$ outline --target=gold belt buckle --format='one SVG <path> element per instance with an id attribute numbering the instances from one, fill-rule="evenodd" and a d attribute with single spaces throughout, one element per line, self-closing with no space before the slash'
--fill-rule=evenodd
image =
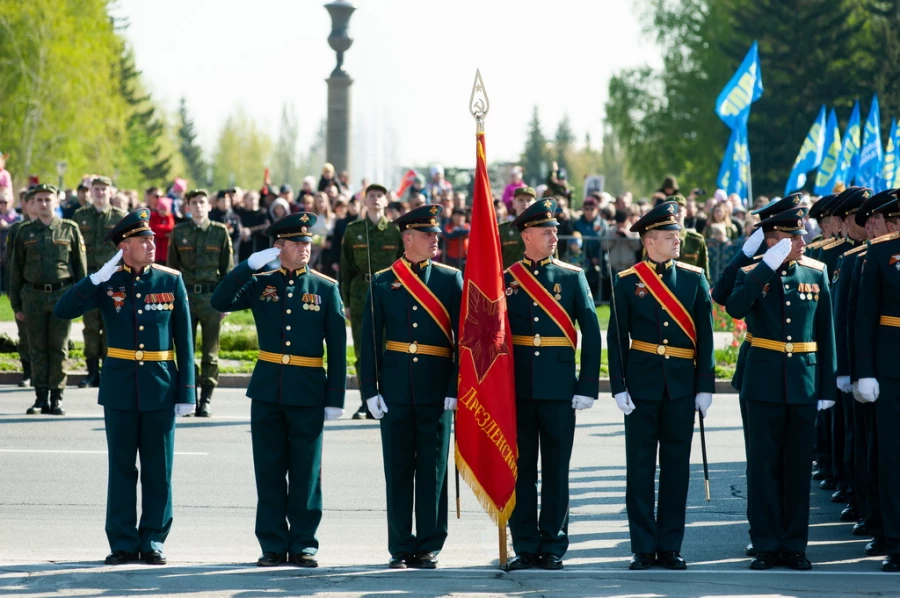
<path id="1" fill-rule="evenodd" d="M 535 334 L 533 338 L 532 344 L 536 347 L 540 347 L 542 343 L 542 342 L 541 338 L 539 334 Z"/>
<path id="2" fill-rule="evenodd" d="M 290 355 L 284 354 L 281 357 L 281 363 L 285 365 L 289 364 L 290 362 Z"/>
<path id="3" fill-rule="evenodd" d="M 787 342 L 784 347 L 786 353 L 791 353 L 794 351 L 794 344 L 791 342 Z"/>
<path id="4" fill-rule="evenodd" d="M 413 354 L 417 353 L 418 350 L 417 343 L 415 342 L 409 344 L 408 349 L 408 353 Z"/>
<path id="5" fill-rule="evenodd" d="M 658 345 L 656 351 L 657 354 L 663 356 L 661 355 L 665 355 L 666 351 L 666 347 L 663 345 Z"/>
<path id="6" fill-rule="evenodd" d="M 134 354 L 135 359 L 139 361 L 143 359 L 144 353 L 142 350 L 136 350 Z"/>

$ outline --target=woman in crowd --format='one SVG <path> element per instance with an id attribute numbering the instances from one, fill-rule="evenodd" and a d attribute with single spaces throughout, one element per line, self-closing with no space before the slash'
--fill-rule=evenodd
<path id="1" fill-rule="evenodd" d="M 740 232 L 737 226 L 732 222 L 727 200 L 716 203 L 711 212 L 708 225 L 704 230 L 704 235 L 708 242 L 712 237 L 713 232 L 710 225 L 715 224 L 721 224 L 725 231 L 727 240 L 734 240 L 740 236 Z"/>

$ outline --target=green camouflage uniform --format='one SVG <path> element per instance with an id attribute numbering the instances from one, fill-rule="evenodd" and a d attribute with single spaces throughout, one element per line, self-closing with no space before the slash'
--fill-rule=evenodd
<path id="1" fill-rule="evenodd" d="M 70 321 L 60 319 L 53 315 L 53 307 L 66 289 L 86 276 L 86 259 L 84 242 L 75 222 L 54 217 L 47 226 L 40 219 L 24 224 L 19 228 L 13 249 L 10 271 L 10 301 L 14 312 L 24 312 L 26 333 L 30 343 L 33 386 L 37 389 L 63 390 L 67 377 L 63 367 L 68 351 L 67 343 L 70 329 Z"/>
<path id="2" fill-rule="evenodd" d="M 189 300 L 195 345 L 198 322 L 202 328 L 201 362 L 198 379 L 200 388 L 212 388 L 217 385 L 218 369 L 219 336 L 221 324 L 221 314 L 211 306 L 210 298 L 217 285 L 233 269 L 233 256 L 230 235 L 225 225 L 208 220 L 199 226 L 191 220 L 176 226 L 170 235 L 167 262 L 168 266 L 182 272 Z"/>
<path id="3" fill-rule="evenodd" d="M 514 263 L 519 260 L 524 253 L 525 249 L 524 243 L 518 230 L 510 220 L 499 225 L 499 234 L 501 246 L 501 251 L 504 271 Z"/>
<path id="4" fill-rule="evenodd" d="M 28 368 L 30 372 L 30 347 L 24 323 L 16 318 L 16 323 L 18 335 L 18 352 L 24 368 L 27 362 Z M 16 238 L 20 227 L 28 222 L 28 220 L 21 220 L 14 223 L 10 226 L 6 242 L 6 251 L 7 259 L 11 261 Z M 5 287 L 9 295 L 10 283 L 10 269 L 7 267 L 6 274 Z"/>
<path id="5" fill-rule="evenodd" d="M 680 233 L 682 243 L 679 261 L 691 265 L 696 266 L 704 270 L 707 280 L 709 280 L 710 276 L 708 256 L 707 249 L 704 237 L 695 231 L 683 228 Z"/>
<path id="6" fill-rule="evenodd" d="M 92 204 L 88 204 L 75 211 L 73 219 L 78 226 L 85 244 L 88 272 L 96 272 L 116 254 L 117 250 L 110 242 L 104 242 L 105 235 L 126 215 L 125 211 L 109 205 L 99 212 Z M 106 334 L 101 334 L 103 323 L 99 310 L 95 309 L 83 313 L 84 331 L 84 354 L 86 359 L 96 359 L 105 357 L 106 351 Z"/>

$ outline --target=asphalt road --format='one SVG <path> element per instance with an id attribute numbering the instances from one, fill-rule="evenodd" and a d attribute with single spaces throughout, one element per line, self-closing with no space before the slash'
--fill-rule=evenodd
<path id="1" fill-rule="evenodd" d="M 214 417 L 208 420 L 183 419 L 178 422 L 174 479 L 175 521 L 166 546 L 170 565 L 163 567 L 136 565 L 114 568 L 101 565 L 108 548 L 104 532 L 106 452 L 101 408 L 96 405 L 96 390 L 66 390 L 67 417 L 23 415 L 33 398 L 32 392 L 0 387 L 0 595 L 43 596 L 192 595 L 364 595 L 386 593 L 421 596 L 452 595 L 629 595 L 678 596 L 711 595 L 845 596 L 853 594 L 900 595 L 900 578 L 879 572 L 880 558 L 866 558 L 862 550 L 867 539 L 850 535 L 850 525 L 837 520 L 841 506 L 828 503 L 828 493 L 813 489 L 810 556 L 815 570 L 803 573 L 781 569 L 752 573 L 743 552 L 747 537 L 743 442 L 735 395 L 717 395 L 707 421 L 713 501 L 705 502 L 698 432 L 695 439 L 684 554 L 690 566 L 686 572 L 627 572 L 630 553 L 625 507 L 624 433 L 621 415 L 607 395 L 591 410 L 579 414 L 571 477 L 571 545 L 563 572 L 530 571 L 508 574 L 498 571 L 497 531 L 466 487 L 462 488 L 462 519 L 451 516 L 449 537 L 437 571 L 387 571 L 385 501 L 378 424 L 344 419 L 326 424 L 323 473 L 325 512 L 320 531 L 319 570 L 303 570 L 287 567 L 264 571 L 252 565 L 260 552 L 254 534 L 255 493 L 249 436 L 249 403 L 240 390 L 218 390 L 213 405 Z M 348 407 L 357 405 L 359 393 L 348 393 Z"/>

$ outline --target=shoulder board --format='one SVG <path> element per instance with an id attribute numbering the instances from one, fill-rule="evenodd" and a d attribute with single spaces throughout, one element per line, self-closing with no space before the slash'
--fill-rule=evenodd
<path id="1" fill-rule="evenodd" d="M 173 230 L 175 230 L 186 227 L 189 225 L 189 221 L 185 221 L 180 223 L 176 224 Z"/>
<path id="2" fill-rule="evenodd" d="M 78 224 L 74 221 L 69 219 L 61 219 L 61 222 L 66 225 L 76 228 L 78 228 Z"/>
<path id="3" fill-rule="evenodd" d="M 309 270 L 309 273 L 333 283 L 337 284 L 337 280 L 321 273 L 315 270 Z"/>
<path id="4" fill-rule="evenodd" d="M 829 242 L 825 244 L 820 248 L 823 250 L 830 250 L 841 245 L 845 242 L 845 238 L 837 238 L 839 239 L 834 239 Z"/>
<path id="5" fill-rule="evenodd" d="M 255 273 L 251 276 L 258 276 L 269 275 L 279 271 L 279 269 L 275 269 L 268 271 Z"/>
<path id="6" fill-rule="evenodd" d="M 755 261 L 758 261 L 762 259 L 764 256 L 764 254 L 760 254 L 756 256 L 755 255 L 752 259 Z"/>
<path id="7" fill-rule="evenodd" d="M 861 252 L 867 249 L 867 245 L 865 244 L 861 244 L 861 245 L 848 251 L 844 253 L 842 257 L 847 256 L 853 255 Z"/>
<path id="8" fill-rule="evenodd" d="M 177 270 L 169 267 L 154 263 L 150 266 L 153 268 L 169 274 L 176 275 L 176 276 L 182 274 Z"/>
<path id="9" fill-rule="evenodd" d="M 123 271 L 123 267 L 121 265 L 116 267 L 115 272 L 119 272 Z"/>
<path id="10" fill-rule="evenodd" d="M 564 269 L 575 271 L 582 271 L 582 268 L 577 266 L 571 265 L 554 258 L 552 261 L 553 264 L 560 267 Z"/>
<path id="11" fill-rule="evenodd" d="M 459 271 L 458 268 L 443 263 L 432 261 L 432 265 L 440 268 L 449 270 L 454 271 Z"/>
<path id="12" fill-rule="evenodd" d="M 675 263 L 676 267 L 697 273 L 706 273 L 702 268 L 682 262 L 676 260 Z"/>
<path id="13" fill-rule="evenodd" d="M 618 272 L 618 277 L 621 278 L 627 276 L 627 275 L 636 274 L 636 270 L 632 266 L 631 268 Z"/>
<path id="14" fill-rule="evenodd" d="M 703 235 L 691 229 L 686 229 L 685 233 L 685 237 L 694 237 L 702 239 L 704 238 Z"/>
<path id="15" fill-rule="evenodd" d="M 391 267 L 389 267 L 375 272 L 374 275 L 377 276 L 383 273 L 387 272 L 391 270 Z"/>
<path id="16" fill-rule="evenodd" d="M 215 221 L 210 220 L 210 224 L 211 226 L 217 228 L 224 229 L 222 230 L 227 230 L 227 227 L 222 223 Z"/>
<path id="17" fill-rule="evenodd" d="M 112 212 L 122 216 L 125 216 L 129 213 L 125 210 L 114 206 L 112 206 Z"/>
<path id="18" fill-rule="evenodd" d="M 811 268 L 820 271 L 824 271 L 826 265 L 822 262 L 805 256 L 800 259 L 798 263 L 803 266 Z"/>
<path id="19" fill-rule="evenodd" d="M 833 241 L 833 239 L 825 239 L 821 238 L 806 245 L 806 250 L 816 249 L 821 247 L 827 243 Z"/>
<path id="20" fill-rule="evenodd" d="M 877 237 L 877 238 L 871 241 L 872 246 L 873 245 L 887 241 L 896 239 L 900 238 L 900 231 L 891 233 Z"/>
<path id="21" fill-rule="evenodd" d="M 743 272 L 747 273 L 751 271 L 759 265 L 759 263 L 755 263 L 741 268 Z"/>

